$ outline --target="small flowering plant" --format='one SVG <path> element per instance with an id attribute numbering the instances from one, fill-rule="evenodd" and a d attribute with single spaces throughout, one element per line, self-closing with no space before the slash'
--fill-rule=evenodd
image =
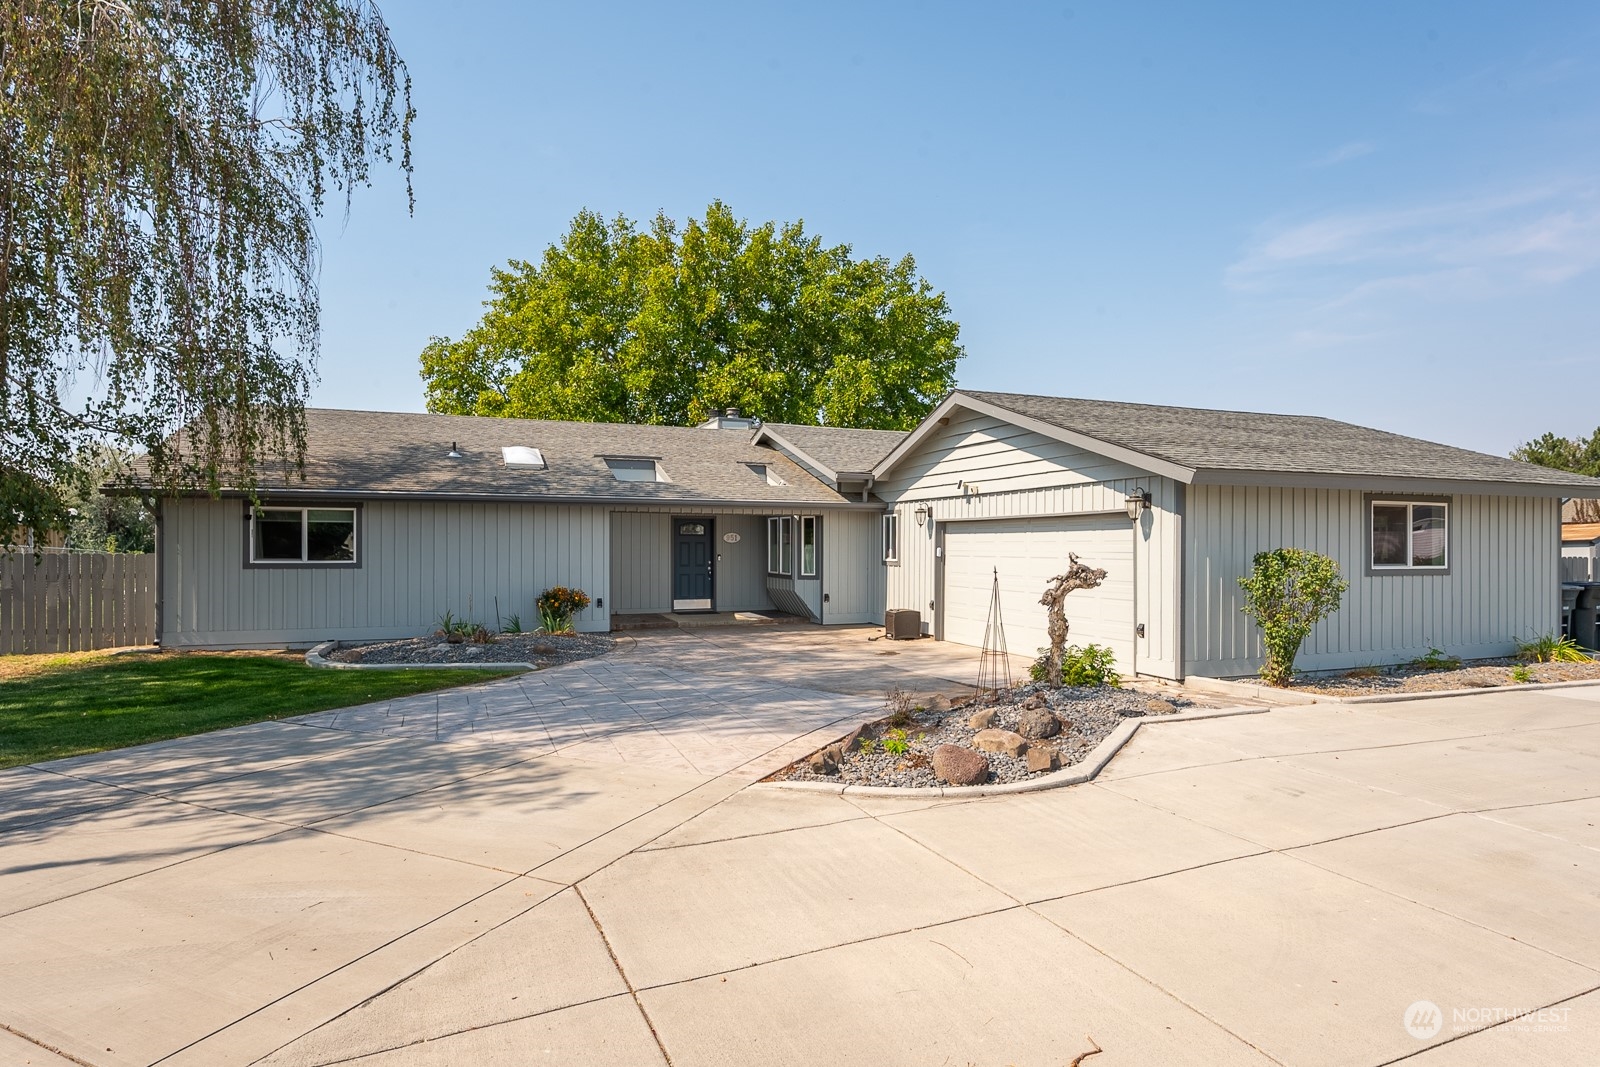
<path id="1" fill-rule="evenodd" d="M 589 596 L 580 589 L 557 586 L 546 589 L 537 597 L 536 604 L 542 627 L 549 634 L 566 633 L 572 630 L 571 618 L 573 614 L 588 607 L 591 601 Z"/>

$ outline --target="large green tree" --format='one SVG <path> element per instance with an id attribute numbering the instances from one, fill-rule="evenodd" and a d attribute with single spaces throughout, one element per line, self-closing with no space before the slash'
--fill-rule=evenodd
<path id="1" fill-rule="evenodd" d="M 433 338 L 420 357 L 430 411 L 550 419 L 684 424 L 731 406 L 768 421 L 909 429 L 953 386 L 955 364 L 963 353 L 945 296 L 917 274 L 914 259 L 855 258 L 849 245 L 828 246 L 797 223 L 750 225 L 718 201 L 681 226 L 661 214 L 645 229 L 622 216 L 610 221 L 585 210 L 537 263 L 515 260 L 494 272 L 483 319 L 460 339 Z"/>
<path id="2" fill-rule="evenodd" d="M 1549 432 L 1519 446 L 1511 452 L 1511 458 L 1543 466 L 1594 477 L 1600 477 L 1600 427 L 1589 437 L 1568 438 Z M 1574 516 L 1577 521 L 1593 522 L 1600 521 L 1600 500 L 1585 499 L 1574 501 Z"/>
<path id="3" fill-rule="evenodd" d="M 316 219 L 330 190 L 345 196 L 368 180 L 372 164 L 397 161 L 409 184 L 410 82 L 378 10 L 365 0 L 0 0 L 0 527 L 60 528 L 78 479 L 73 459 L 98 441 L 147 452 L 145 475 L 163 489 L 255 485 L 256 471 L 268 463 L 298 466 L 303 454 L 303 407 L 314 371 L 318 337 Z"/>

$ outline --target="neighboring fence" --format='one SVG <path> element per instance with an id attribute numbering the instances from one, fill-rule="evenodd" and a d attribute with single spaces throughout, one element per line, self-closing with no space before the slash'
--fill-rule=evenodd
<path id="1" fill-rule="evenodd" d="M 38 557 L 26 549 L 0 550 L 0 654 L 68 652 L 109 647 L 150 644 L 154 642 L 155 555 L 45 551 Z"/>

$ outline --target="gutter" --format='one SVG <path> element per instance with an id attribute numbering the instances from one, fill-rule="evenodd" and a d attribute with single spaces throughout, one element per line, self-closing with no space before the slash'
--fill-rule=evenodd
<path id="1" fill-rule="evenodd" d="M 858 502 L 841 495 L 832 500 L 801 499 L 732 499 L 708 497 L 625 497 L 586 495 L 536 495 L 490 492 L 383 491 L 281 487 L 259 489 L 256 495 L 264 504 L 311 500 L 491 503 L 539 503 L 600 506 L 615 509 L 632 507 L 696 507 L 712 509 L 727 507 L 775 510 L 810 509 L 882 510 L 882 505 Z M 224 490 L 214 496 L 205 490 L 191 490 L 178 493 L 181 498 L 249 499 L 249 495 L 239 490 Z"/>

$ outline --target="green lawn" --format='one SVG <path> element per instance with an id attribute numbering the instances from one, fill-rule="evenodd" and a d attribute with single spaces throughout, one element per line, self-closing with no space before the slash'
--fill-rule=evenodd
<path id="1" fill-rule="evenodd" d="M 418 670 L 366 671 L 310 668 L 299 656 L 180 653 L 88 654 L 47 657 L 0 657 L 0 768 L 127 746 L 504 677 L 505 670 Z"/>

